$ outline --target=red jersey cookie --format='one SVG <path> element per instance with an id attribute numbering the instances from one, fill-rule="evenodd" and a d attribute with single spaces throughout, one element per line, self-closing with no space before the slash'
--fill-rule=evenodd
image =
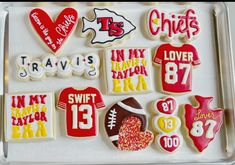
<path id="1" fill-rule="evenodd" d="M 72 87 L 70 87 L 62 90 L 59 95 L 57 106 L 58 108 L 66 111 L 66 120 L 67 134 L 68 136 L 79 137 L 83 137 L 96 136 L 97 134 L 97 122 L 96 109 L 100 109 L 105 107 L 105 105 L 101 94 L 99 90 L 95 88 L 91 87 L 88 87 L 84 89 L 76 89 Z"/>
<path id="2" fill-rule="evenodd" d="M 179 47 L 168 44 L 162 44 L 156 51 L 156 53 L 152 61 L 156 64 L 161 65 L 161 79 L 162 89 L 164 92 L 171 93 L 181 93 L 190 92 L 192 89 L 192 67 L 200 64 L 200 61 L 195 47 L 189 44 L 185 44 Z"/>
<path id="3" fill-rule="evenodd" d="M 185 120 L 185 124 L 187 128 L 189 137 L 192 139 L 195 146 L 199 152 L 202 152 L 215 137 L 215 135 L 219 130 L 222 124 L 223 114 L 223 110 L 221 109 L 210 109 L 209 105 L 213 99 L 213 97 L 204 97 L 196 95 L 195 97 L 196 101 L 200 104 L 196 107 L 191 106 L 193 105 L 187 104 L 185 106 L 185 115 L 184 113 Z"/>
<path id="4" fill-rule="evenodd" d="M 56 19 L 54 23 L 48 14 L 43 10 L 39 8 L 34 8 L 29 14 L 29 19 L 32 26 L 42 40 L 54 54 L 58 52 L 58 51 L 64 43 L 68 38 L 75 28 L 78 20 L 78 14 L 76 10 L 72 8 L 66 8 L 62 11 L 61 12 Z"/>
<path id="5" fill-rule="evenodd" d="M 105 128 L 110 140 L 111 140 L 114 146 L 121 150 L 137 151 L 145 148 L 152 143 L 153 139 L 153 135 L 150 131 L 146 131 L 147 121 L 146 115 L 144 109 L 142 109 L 141 105 L 132 97 L 130 97 L 115 104 L 108 110 L 105 116 Z"/>

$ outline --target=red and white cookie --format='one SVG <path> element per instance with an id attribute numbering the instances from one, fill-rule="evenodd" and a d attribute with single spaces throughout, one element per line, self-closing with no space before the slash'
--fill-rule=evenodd
<path id="1" fill-rule="evenodd" d="M 39 8 L 34 8 L 36 9 L 31 10 L 29 14 L 29 20 L 33 28 L 37 34 L 52 52 L 54 54 L 56 54 L 74 30 L 76 27 L 78 20 L 78 14 L 76 10 L 72 8 L 66 8 L 61 11 L 57 18 L 56 18 L 54 22 L 50 17 L 44 10 Z"/>
<path id="2" fill-rule="evenodd" d="M 156 8 L 152 8 L 148 13 L 146 19 L 146 31 L 149 38 L 153 40 L 160 39 L 164 41 L 171 41 L 177 39 L 178 39 L 183 42 L 187 42 L 191 41 L 196 38 L 199 34 L 200 32 L 200 28 L 198 20 L 196 15 L 196 11 L 190 8 L 179 13 L 173 13 L 175 12 L 169 13 L 164 11 L 160 11 Z"/>
<path id="3" fill-rule="evenodd" d="M 145 93 L 153 91 L 152 79 L 151 56 L 151 51 L 149 48 L 145 48 L 139 47 L 141 48 L 116 48 L 108 49 L 104 50 L 104 64 L 106 79 L 106 85 L 107 83 L 106 92 L 109 94 L 118 95 L 122 94 Z"/>
<path id="4" fill-rule="evenodd" d="M 69 88 L 62 89 L 59 94 L 57 104 L 57 108 L 58 108 L 65 111 L 66 113 L 66 123 L 67 135 L 71 137 L 89 137 L 96 136 L 98 131 L 97 132 L 98 126 L 97 128 L 98 121 L 97 114 L 96 110 L 99 109 L 105 108 L 105 106 L 102 95 L 99 90 L 93 87 L 87 87 L 83 89 L 74 88 L 72 87 L 67 87 Z"/>
<path id="5" fill-rule="evenodd" d="M 155 101 L 153 105 L 155 113 L 156 112 L 162 114 L 171 115 L 175 113 L 178 106 L 177 101 L 175 100 L 176 99 L 170 96 L 169 96 L 163 99 L 159 99 Z"/>
<path id="6" fill-rule="evenodd" d="M 50 92 L 36 92 L 34 93 L 13 93 L 5 95 L 5 137 L 6 141 L 17 142 L 25 142 L 34 140 L 38 140 L 55 139 L 55 118 L 54 94 Z"/>
<path id="7" fill-rule="evenodd" d="M 90 32 L 91 36 L 91 40 L 89 43 L 90 46 L 101 47 L 107 47 L 111 46 L 115 44 L 118 44 L 125 40 L 129 39 L 132 35 L 135 32 L 136 28 L 128 19 L 123 16 L 118 14 L 115 12 L 105 8 L 101 9 L 97 8 L 94 8 L 92 12 L 90 14 L 92 18 L 92 20 L 88 20 L 87 18 L 83 17 L 82 20 L 83 27 L 82 29 L 81 36 L 84 37 L 88 35 Z"/>
<path id="8" fill-rule="evenodd" d="M 185 109 L 184 113 L 185 125 L 187 129 L 188 133 L 187 134 L 193 142 L 194 145 L 199 152 L 203 152 L 204 149 L 206 149 L 210 142 L 214 139 L 216 134 L 220 129 L 223 122 L 223 110 L 218 108 L 216 109 L 212 109 L 210 108 L 210 104 L 213 99 L 213 97 L 204 97 L 197 95 L 194 96 L 198 104 L 199 105 L 195 107 L 190 104 L 186 104 L 184 107 Z"/>
<path id="9" fill-rule="evenodd" d="M 152 133 L 146 129 L 147 125 L 147 120 L 146 115 L 144 109 L 142 109 L 141 105 L 132 97 L 130 97 L 115 104 L 108 110 L 105 116 L 105 119 L 104 123 L 106 132 L 113 145 L 120 150 L 131 151 L 136 151 L 144 149 L 150 145 L 153 141 L 154 137 Z"/>
<path id="10" fill-rule="evenodd" d="M 161 67 L 160 72 L 161 70 L 160 76 L 161 74 L 161 90 L 166 93 L 176 94 L 180 94 L 192 91 L 192 68 L 200 64 L 200 60 L 196 49 L 193 45 L 188 44 L 184 44 L 181 46 L 176 46 L 169 44 L 162 44 L 157 48 L 155 52 L 156 52 L 153 59 L 153 63 L 158 65 Z"/>
<path id="11" fill-rule="evenodd" d="M 172 153 L 177 151 L 181 146 L 183 142 L 182 137 L 178 134 L 172 133 L 174 134 L 160 134 L 155 138 L 155 142 L 156 146 L 162 150 L 163 151 L 168 153 Z"/>

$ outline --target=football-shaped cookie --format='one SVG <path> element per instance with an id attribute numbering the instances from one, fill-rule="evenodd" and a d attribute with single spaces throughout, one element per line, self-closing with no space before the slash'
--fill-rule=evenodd
<path id="1" fill-rule="evenodd" d="M 132 97 L 130 97 L 126 99 L 116 103 L 108 110 L 105 116 L 105 127 L 107 134 L 115 147 L 119 147 L 118 146 L 119 131 L 122 125 L 124 120 L 129 117 L 135 117 L 139 118 L 141 122 L 140 131 L 145 131 L 147 122 L 146 115 L 144 109 L 142 109 L 141 105 Z"/>

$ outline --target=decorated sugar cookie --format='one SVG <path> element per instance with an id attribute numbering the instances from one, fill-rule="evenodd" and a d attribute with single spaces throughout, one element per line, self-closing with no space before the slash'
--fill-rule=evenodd
<path id="1" fill-rule="evenodd" d="M 91 40 L 89 44 L 91 46 L 102 47 L 106 47 L 111 46 L 129 38 L 134 32 L 136 28 L 128 19 L 123 16 L 118 14 L 115 12 L 105 8 L 101 9 L 97 8 L 94 8 L 91 14 L 92 14 L 92 18 L 93 19 L 89 20 L 83 16 L 82 21 L 83 26 L 81 35 L 85 37 L 86 36 L 90 33 L 91 33 Z"/>
<path id="2" fill-rule="evenodd" d="M 161 69 L 161 87 L 163 92 L 168 93 L 177 94 L 184 93 L 192 91 L 192 68 L 200 64 L 200 62 L 196 48 L 192 45 L 188 44 L 185 44 L 181 46 L 175 46 L 168 44 L 162 44 L 156 49 L 156 53 L 153 59 L 153 63 L 156 64 L 160 65 Z"/>
<path id="3" fill-rule="evenodd" d="M 188 132 L 187 134 L 193 142 L 194 145 L 199 152 L 201 152 L 205 149 L 206 149 L 210 142 L 214 139 L 216 134 L 219 130 L 220 129 L 223 122 L 223 110 L 218 108 L 216 109 L 212 109 L 210 108 L 210 104 L 213 99 L 213 97 L 204 97 L 196 95 L 194 97 L 198 104 L 197 108 L 189 104 L 184 105 L 185 111 L 184 110 L 185 125 L 186 127 Z"/>
<path id="4" fill-rule="evenodd" d="M 182 137 L 178 134 L 174 134 L 175 133 L 171 134 L 161 134 L 157 136 L 155 140 L 155 145 L 156 143 L 158 147 L 163 151 L 168 153 L 172 153 L 176 151 L 181 147 L 182 143 Z"/>
<path id="5" fill-rule="evenodd" d="M 142 109 L 141 105 L 132 97 L 130 97 L 115 104 L 108 110 L 105 116 L 105 129 L 109 138 L 114 146 L 120 150 L 131 151 L 136 151 L 144 149 L 149 146 L 152 142 L 154 137 L 153 136 L 152 132 L 151 132 L 146 129 L 147 125 L 147 120 L 146 115 L 144 109 Z"/>
<path id="6" fill-rule="evenodd" d="M 100 62 L 99 55 L 96 53 L 91 52 L 84 55 L 78 54 L 74 54 L 76 55 L 66 57 L 66 56 L 61 57 L 57 58 L 56 56 L 49 54 L 45 56 L 44 56 L 40 59 L 32 59 L 29 55 L 25 54 L 21 54 L 17 57 L 16 61 L 17 69 L 18 67 L 17 74 L 17 78 L 22 81 L 35 80 L 40 81 L 38 80 L 42 80 L 45 76 L 56 76 L 64 78 L 69 77 L 73 75 L 76 76 L 80 76 L 85 75 L 83 76 L 87 79 L 96 79 L 99 75 L 99 70 Z"/>
<path id="7" fill-rule="evenodd" d="M 54 115 L 54 94 L 47 92 L 40 93 L 33 93 L 11 94 L 5 94 L 5 106 L 4 110 L 5 114 L 5 137 L 6 141 L 19 142 L 34 140 L 54 139 L 55 135 L 54 129 L 55 125 L 54 124 L 55 120 Z"/>
<path id="8" fill-rule="evenodd" d="M 169 97 L 164 98 L 166 99 L 158 99 L 156 102 L 155 100 L 153 107 L 154 105 L 154 111 L 157 113 L 170 115 L 175 113 L 176 109 L 178 105 L 175 99 L 175 98 L 169 96 Z"/>
<path id="9" fill-rule="evenodd" d="M 196 15 L 196 11 L 192 9 L 188 9 L 184 11 L 182 12 L 184 13 L 170 13 L 162 11 L 160 11 L 156 8 L 153 8 L 148 12 L 146 20 L 146 29 L 148 37 L 153 40 L 160 39 L 164 41 L 171 41 L 174 39 L 179 39 L 183 42 L 187 42 L 191 41 L 196 38 L 199 34 L 200 32 L 200 28 L 197 16 Z"/>
<path id="10" fill-rule="evenodd" d="M 107 93 L 116 95 L 121 94 L 144 93 L 153 91 L 152 79 L 151 56 L 151 52 L 149 48 L 114 48 L 112 49 L 108 49 L 104 50 L 105 56 L 104 64 L 105 68 L 106 77 L 107 85 Z"/>
<path id="11" fill-rule="evenodd" d="M 97 134 L 97 126 L 98 122 L 97 119 L 97 114 L 96 110 L 99 109 L 105 108 L 105 106 L 102 95 L 98 89 L 92 87 L 88 87 L 84 89 L 78 89 L 71 87 L 67 87 L 69 88 L 62 89 L 59 94 L 58 98 L 57 107 L 60 109 L 65 111 L 66 121 L 67 135 L 71 137 L 89 137 L 96 136 Z"/>
<path id="12" fill-rule="evenodd" d="M 36 9 L 31 10 L 29 14 L 29 19 L 31 24 L 35 31 L 41 39 L 47 46 L 52 52 L 54 54 L 56 54 L 71 34 L 75 28 L 77 24 L 78 18 L 78 14 L 76 10 L 72 8 L 66 8 L 60 12 L 60 13 L 54 22 L 47 13 L 43 10 L 39 8 L 34 8 Z"/>

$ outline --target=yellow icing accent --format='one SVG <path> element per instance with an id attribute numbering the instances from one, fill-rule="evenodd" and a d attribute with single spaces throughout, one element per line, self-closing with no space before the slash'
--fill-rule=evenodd
<path id="1" fill-rule="evenodd" d="M 146 67 L 147 65 L 147 60 L 145 59 L 142 60 L 142 65 Z"/>
<path id="2" fill-rule="evenodd" d="M 13 139 L 17 139 L 20 138 L 21 134 L 19 133 L 20 129 L 20 127 L 18 126 L 12 126 L 12 137 Z"/>
<path id="3" fill-rule="evenodd" d="M 32 129 L 32 125 L 30 124 L 26 125 L 24 125 L 23 128 L 23 138 L 26 139 L 34 137 L 34 133 Z"/>
<path id="4" fill-rule="evenodd" d="M 177 120 L 177 118 L 172 116 L 170 117 L 160 117 L 157 122 L 158 126 L 163 132 L 168 133 L 172 132 L 173 131 L 177 128 L 177 123 L 178 125 Z"/>
<path id="5" fill-rule="evenodd" d="M 157 25 L 158 25 L 159 21 L 159 19 L 157 18 L 155 19 L 153 19 L 152 22 Z"/>
<path id="6" fill-rule="evenodd" d="M 121 82 L 121 80 L 117 79 L 113 79 L 113 91 L 116 92 L 122 92 L 122 88 L 120 84 Z"/>
<path id="7" fill-rule="evenodd" d="M 146 81 L 144 76 L 143 75 L 139 75 L 138 78 L 138 83 L 136 89 L 139 91 L 143 90 L 147 90 L 148 89 L 148 85 Z"/>
<path id="8" fill-rule="evenodd" d="M 124 61 L 120 62 L 116 62 L 112 61 L 112 70 L 118 71 L 122 71 L 130 68 L 134 68 L 135 66 L 139 66 L 140 64 L 140 60 L 142 59 L 136 58 L 132 59 L 131 59 Z"/>
<path id="9" fill-rule="evenodd" d="M 30 105 L 32 106 L 32 111 L 35 112 L 39 112 L 40 110 L 40 105 L 39 104 Z"/>
<path id="10" fill-rule="evenodd" d="M 46 137 L 47 135 L 47 131 L 45 125 L 43 121 L 38 121 L 38 129 L 36 135 L 38 137 L 42 137 L 40 136 Z"/>
<path id="11" fill-rule="evenodd" d="M 124 80 L 124 91 L 129 91 L 130 90 L 135 91 L 135 88 L 132 82 L 132 78 L 130 77 L 125 79 Z"/>
<path id="12" fill-rule="evenodd" d="M 47 108 L 44 104 L 42 107 L 42 112 L 47 112 L 48 109 Z"/>

